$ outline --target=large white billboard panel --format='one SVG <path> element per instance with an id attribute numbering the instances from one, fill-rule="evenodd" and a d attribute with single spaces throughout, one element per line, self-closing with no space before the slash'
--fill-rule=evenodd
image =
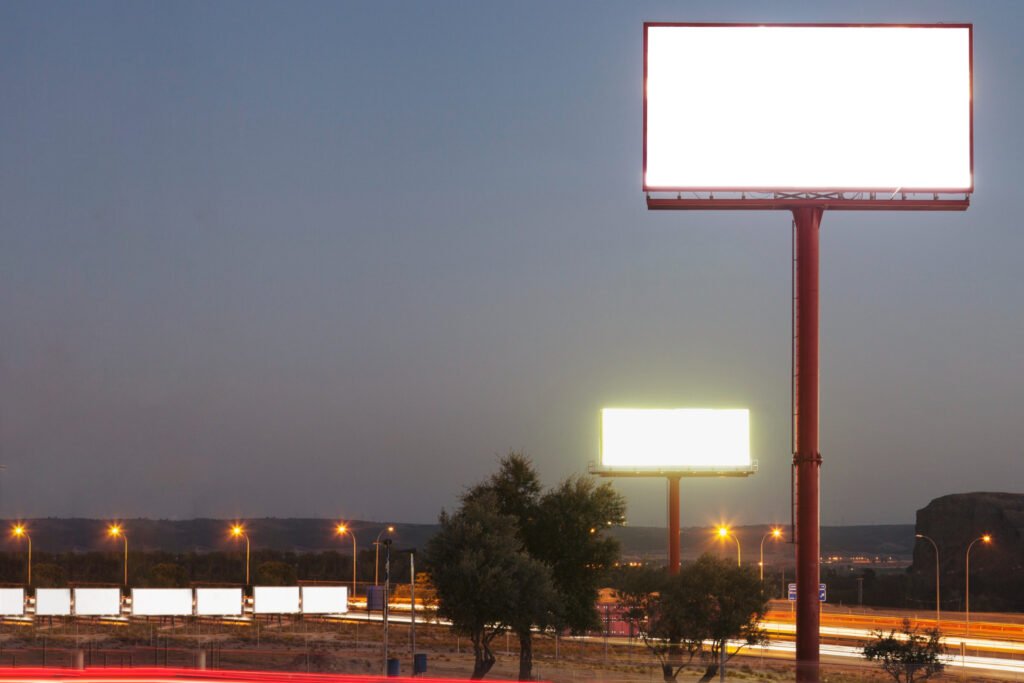
<path id="1" fill-rule="evenodd" d="M 74 588 L 74 612 L 76 616 L 115 616 L 120 614 L 121 608 L 121 590 L 117 588 Z"/>
<path id="2" fill-rule="evenodd" d="M 196 614 L 206 616 L 240 616 L 242 612 L 242 588 L 196 588 Z"/>
<path id="3" fill-rule="evenodd" d="M 743 190 L 902 190 L 972 191 L 972 28 L 966 25 L 904 26 L 645 25 L 645 190 Z"/>
<path id="4" fill-rule="evenodd" d="M 132 615 L 137 616 L 190 616 L 193 612 L 193 594 L 191 588 L 132 588 Z"/>
<path id="5" fill-rule="evenodd" d="M 348 612 L 347 599 L 347 587 L 341 586 L 301 586 L 302 610 L 303 614 L 342 614 Z"/>
<path id="6" fill-rule="evenodd" d="M 601 466 L 606 469 L 669 471 L 709 471 L 726 470 L 749 471 L 752 467 L 750 451 L 749 414 L 748 409 L 653 409 L 606 408 L 602 412 Z"/>
<path id="7" fill-rule="evenodd" d="M 71 614 L 71 590 L 67 588 L 38 588 L 35 592 L 35 601 L 36 605 L 35 612 L 36 616 L 66 616 Z"/>
<path id="8" fill-rule="evenodd" d="M 25 594 L 23 588 L 0 588 L 0 615 L 5 616 L 20 616 L 24 615 L 25 609 Z"/>
<path id="9" fill-rule="evenodd" d="M 271 587 L 263 586 L 254 586 L 254 613 L 261 614 L 285 614 L 298 613 L 300 609 L 299 586 L 275 586 Z"/>

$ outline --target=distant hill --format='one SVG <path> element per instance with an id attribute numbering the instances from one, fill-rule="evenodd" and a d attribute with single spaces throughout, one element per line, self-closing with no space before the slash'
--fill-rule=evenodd
<path id="1" fill-rule="evenodd" d="M 173 552 L 228 550 L 239 546 L 227 533 L 232 520 L 208 519 L 173 520 L 129 519 L 121 521 L 127 533 L 131 551 L 161 550 Z M 351 538 L 335 535 L 335 520 L 310 518 L 261 518 L 244 521 L 253 549 L 261 548 L 302 552 L 328 550 L 351 551 Z M 910 557 L 914 551 L 914 525 L 862 525 L 821 527 L 822 555 L 830 554 Z M 48 552 L 115 550 L 120 547 L 106 535 L 107 521 L 75 518 L 26 519 L 32 537 L 34 550 Z M 624 527 L 612 529 L 611 534 L 619 539 L 625 558 L 654 559 L 666 557 L 667 530 L 657 527 Z M 394 543 L 397 548 L 420 548 L 437 530 L 437 524 L 394 523 Z M 716 551 L 719 543 L 709 527 L 688 527 L 682 531 L 683 558 L 694 558 L 706 550 Z M 762 535 L 770 528 L 764 525 L 735 528 L 745 557 L 755 558 Z M 355 531 L 359 550 L 368 549 L 387 523 L 354 520 L 349 523 Z M 765 557 L 792 552 L 792 547 L 765 541 Z M 18 546 L 10 540 L 2 548 L 12 551 Z"/>

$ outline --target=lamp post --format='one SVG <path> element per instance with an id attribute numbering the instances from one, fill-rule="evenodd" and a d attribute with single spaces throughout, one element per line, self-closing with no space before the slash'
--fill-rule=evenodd
<path id="1" fill-rule="evenodd" d="M 970 628 L 969 592 L 969 561 L 971 549 L 976 542 L 982 541 L 986 544 L 991 543 L 992 539 L 990 534 L 985 534 L 980 537 L 975 539 L 969 544 L 966 552 L 965 573 L 966 580 L 965 591 L 965 604 L 966 630 L 969 635 Z"/>
<path id="2" fill-rule="evenodd" d="M 356 537 L 353 531 L 347 527 L 348 526 L 342 523 L 337 525 L 336 530 L 337 535 L 342 536 L 347 533 L 351 538 L 353 547 L 352 574 L 352 593 L 351 597 L 355 598 L 357 581 L 356 577 L 357 571 L 357 544 Z"/>
<path id="3" fill-rule="evenodd" d="M 735 541 L 737 548 L 737 566 L 741 566 L 741 550 L 740 543 L 737 536 L 724 526 L 719 526 L 717 529 L 718 538 L 724 539 L 730 537 Z"/>
<path id="4" fill-rule="evenodd" d="M 374 585 L 378 586 L 379 567 L 380 545 L 380 538 L 385 533 L 394 533 L 394 526 L 389 525 L 379 532 L 374 542 L 375 548 L 375 564 Z"/>
<path id="5" fill-rule="evenodd" d="M 759 566 L 760 581 L 763 585 L 764 575 L 764 569 L 763 554 L 764 542 L 768 537 L 772 537 L 775 541 L 782 537 L 782 529 L 775 527 L 763 535 L 760 543 Z"/>
<path id="6" fill-rule="evenodd" d="M 250 540 L 243 525 L 239 524 L 235 524 L 229 529 L 233 538 L 244 538 L 246 545 L 246 560 L 245 583 L 247 587 L 250 583 Z"/>
<path id="7" fill-rule="evenodd" d="M 936 590 L 936 628 L 939 628 L 940 616 L 940 590 L 939 586 L 940 578 L 939 552 L 936 544 L 932 538 L 922 534 L 915 534 L 916 538 L 923 539 L 931 543 L 934 549 L 936 566 L 935 572 Z"/>
<path id="8" fill-rule="evenodd" d="M 125 532 L 123 528 L 120 524 L 111 524 L 108 528 L 108 534 L 112 537 L 117 538 L 119 537 L 123 539 L 124 545 L 124 586 L 128 587 L 128 540 Z"/>
<path id="9" fill-rule="evenodd" d="M 27 540 L 27 580 L 26 585 L 31 587 L 32 579 L 32 543 L 31 538 L 27 531 L 26 527 L 22 524 L 16 524 L 12 529 L 12 534 L 19 539 L 23 537 Z"/>

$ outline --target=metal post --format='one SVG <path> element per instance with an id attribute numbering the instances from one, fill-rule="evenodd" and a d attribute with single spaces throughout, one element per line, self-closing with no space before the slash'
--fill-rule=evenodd
<path id="1" fill-rule="evenodd" d="M 411 653 L 414 657 L 416 653 L 416 613 L 415 590 L 415 584 L 416 578 L 414 557 L 415 559 L 415 550 L 410 551 L 410 596 L 411 626 Z"/>
<path id="2" fill-rule="evenodd" d="M 680 505 L 679 476 L 668 476 L 668 487 L 669 547 L 669 574 L 675 575 L 679 573 L 681 568 L 680 549 Z"/>
<path id="3" fill-rule="evenodd" d="M 939 628 L 940 616 L 940 591 L 939 587 L 940 575 L 939 552 L 936 544 L 932 538 L 922 534 L 916 534 L 917 538 L 925 539 L 931 543 L 934 549 L 936 566 L 935 572 L 936 590 L 936 628 Z"/>
<path id="4" fill-rule="evenodd" d="M 386 539 L 380 543 L 385 546 L 384 577 L 383 616 L 383 676 L 388 677 L 387 665 L 388 661 L 389 607 L 388 603 L 390 579 L 390 561 L 391 539 Z"/>
<path id="5" fill-rule="evenodd" d="M 796 232 L 796 284 L 794 356 L 794 458 L 796 501 L 796 558 L 797 568 L 796 635 L 797 683 L 818 683 L 820 669 L 819 637 L 820 607 L 817 590 L 820 579 L 820 539 L 819 482 L 821 459 L 819 448 L 819 231 L 823 208 L 798 208 L 793 210 Z"/>

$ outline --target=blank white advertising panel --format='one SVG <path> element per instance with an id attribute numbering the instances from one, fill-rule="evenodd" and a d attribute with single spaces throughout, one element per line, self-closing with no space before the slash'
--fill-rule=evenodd
<path id="1" fill-rule="evenodd" d="M 750 450 L 749 411 L 745 409 L 653 409 L 607 408 L 602 410 L 601 466 L 610 470 L 694 472 L 719 471 L 748 471 L 752 469 Z"/>
<path id="2" fill-rule="evenodd" d="M 301 590 L 302 602 L 302 613 L 307 614 L 338 614 L 347 613 L 348 609 L 347 602 L 347 587 L 341 586 L 303 586 Z"/>
<path id="3" fill-rule="evenodd" d="M 66 616 L 71 614 L 71 590 L 67 588 L 38 588 L 35 592 L 36 607 L 35 614 L 38 616 Z"/>
<path id="4" fill-rule="evenodd" d="M 148 589 L 134 588 L 132 592 L 132 615 L 137 616 L 190 616 L 193 612 L 193 594 L 190 588 L 152 588 Z"/>
<path id="5" fill-rule="evenodd" d="M 972 32 L 971 25 L 742 25 L 646 24 L 645 29 L 644 188 L 648 190 L 883 190 L 968 192 L 973 189 Z"/>
<path id="6" fill-rule="evenodd" d="M 74 588 L 74 613 L 78 616 L 110 616 L 119 615 L 121 610 L 121 590 L 117 588 Z"/>
<path id="7" fill-rule="evenodd" d="M 196 588 L 196 614 L 208 616 L 240 616 L 242 612 L 242 588 Z"/>
<path id="8" fill-rule="evenodd" d="M 298 613 L 300 609 L 300 592 L 298 586 L 275 587 L 257 586 L 254 589 L 254 612 L 258 614 L 283 614 Z"/>
<path id="9" fill-rule="evenodd" d="M 7 616 L 20 616 L 24 615 L 25 607 L 25 596 L 23 588 L 0 588 L 0 615 Z"/>

